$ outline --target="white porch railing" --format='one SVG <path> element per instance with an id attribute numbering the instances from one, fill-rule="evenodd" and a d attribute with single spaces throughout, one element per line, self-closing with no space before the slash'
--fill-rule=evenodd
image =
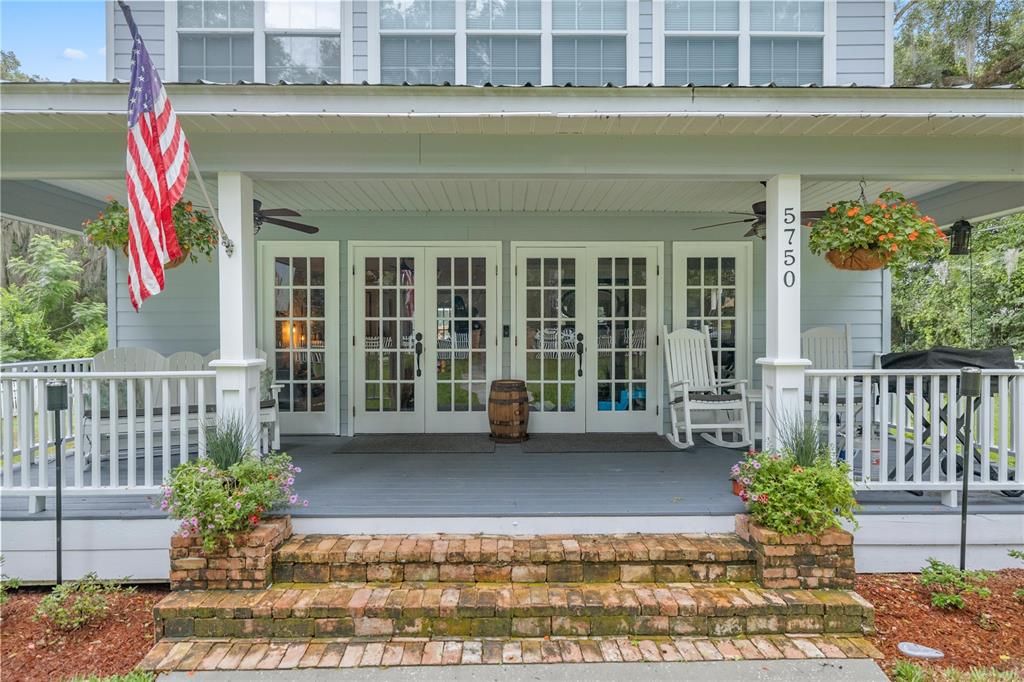
<path id="1" fill-rule="evenodd" d="M 62 373 L 73 372 L 77 373 L 91 371 L 93 362 L 92 358 L 76 358 L 74 359 L 64 359 L 7 363 L 0 364 L 0 373 Z M 63 413 L 61 418 L 62 434 L 70 431 L 70 417 L 69 413 Z M 13 397 L 15 411 L 17 408 L 17 393 Z"/>
<path id="2" fill-rule="evenodd" d="M 56 455 L 52 413 L 47 410 L 46 384 L 52 379 L 67 382 L 69 405 L 62 419 L 61 438 L 65 451 L 64 470 L 65 489 L 76 494 L 145 493 L 155 491 L 174 465 L 206 453 L 206 426 L 215 420 L 215 371 L 160 371 L 138 372 L 47 371 L 46 367 L 9 372 L 6 365 L 0 373 L 0 492 L 41 497 L 55 490 L 53 463 Z"/>
<path id="3" fill-rule="evenodd" d="M 1024 369 L 1008 370 L 982 370 L 982 396 L 976 399 L 973 414 L 967 415 L 966 399 L 959 394 L 960 372 L 953 370 L 807 370 L 807 397 L 812 422 L 820 424 L 836 454 L 850 464 L 853 483 L 860 490 L 944 491 L 944 502 L 955 505 L 955 493 L 961 488 L 963 463 L 966 458 L 971 490 L 1024 491 Z M 970 444 L 965 442 L 964 425 L 969 417 L 972 426 Z"/>

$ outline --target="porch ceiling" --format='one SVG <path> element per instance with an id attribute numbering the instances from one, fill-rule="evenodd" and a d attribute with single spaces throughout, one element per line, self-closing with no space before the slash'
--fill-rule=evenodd
<path id="1" fill-rule="evenodd" d="M 255 194 L 266 206 L 294 208 L 304 212 L 354 213 L 371 212 L 406 213 L 437 212 L 492 212 L 701 213 L 748 212 L 752 203 L 765 199 L 764 188 L 757 182 L 702 181 L 658 178 L 583 179 L 579 178 L 495 178 L 479 179 L 459 177 L 431 178 L 408 177 L 335 178 L 282 180 L 255 177 Z M 859 184 L 851 181 L 810 181 L 803 182 L 802 197 L 805 210 L 821 209 L 830 201 L 858 196 Z M 119 180 L 57 180 L 49 183 L 98 200 L 110 195 L 123 199 L 124 181 Z M 947 186 L 947 181 L 918 182 L 869 182 L 865 191 L 870 197 L 890 186 L 913 198 Z M 198 204 L 204 203 L 195 183 L 189 183 L 186 196 Z M 212 197 L 216 197 L 216 181 L 212 179 L 208 182 Z"/>

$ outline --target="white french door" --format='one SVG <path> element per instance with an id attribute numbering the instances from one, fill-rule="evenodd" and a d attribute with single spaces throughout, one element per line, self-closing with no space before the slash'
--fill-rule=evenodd
<path id="1" fill-rule="evenodd" d="M 340 412 L 339 401 L 340 352 L 338 322 L 340 301 L 338 247 L 336 242 L 267 242 L 259 242 L 261 291 L 260 315 L 261 347 L 266 353 L 268 365 L 262 384 L 274 383 L 280 386 L 278 397 L 279 426 L 283 433 L 338 433 Z"/>
<path id="2" fill-rule="evenodd" d="M 353 337 L 353 380 L 354 432 L 485 432 L 489 428 L 486 411 L 489 382 L 498 375 L 500 364 L 500 333 L 498 321 L 500 245 L 429 244 L 398 246 L 391 243 L 352 245 Z"/>
<path id="3" fill-rule="evenodd" d="M 516 304 L 514 350 L 514 375 L 526 378 L 531 407 L 530 430 L 539 432 L 655 431 L 658 427 L 657 409 L 660 395 L 659 357 L 656 346 L 660 319 L 660 252 L 658 244 L 608 243 L 582 246 L 540 245 L 514 245 Z"/>

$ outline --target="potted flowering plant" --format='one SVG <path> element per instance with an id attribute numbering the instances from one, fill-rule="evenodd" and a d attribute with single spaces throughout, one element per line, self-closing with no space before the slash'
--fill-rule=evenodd
<path id="1" fill-rule="evenodd" d="M 916 202 L 910 201 L 900 193 L 887 188 L 874 202 L 868 203 L 863 195 L 858 200 L 840 201 L 829 206 L 823 217 L 813 223 L 809 243 L 810 250 L 816 254 L 823 254 L 835 268 L 850 270 L 867 270 L 883 268 L 894 262 L 919 261 L 943 256 L 948 250 L 948 239 L 930 216 L 921 216 Z"/>
<path id="2" fill-rule="evenodd" d="M 210 215 L 206 212 L 195 208 L 191 202 L 179 201 L 171 211 L 181 255 L 166 264 L 169 269 L 182 264 L 187 259 L 197 263 L 197 254 L 202 254 L 210 261 L 218 243 L 218 231 Z M 127 207 L 112 198 L 108 198 L 108 203 L 95 219 L 84 221 L 83 225 L 85 233 L 90 242 L 97 246 L 120 250 L 127 254 L 129 217 Z"/>
<path id="3" fill-rule="evenodd" d="M 733 494 L 739 496 L 743 502 L 749 501 L 749 489 L 754 485 L 754 481 L 758 473 L 764 465 L 766 458 L 771 456 L 767 453 L 758 451 L 752 448 L 746 453 L 745 458 L 732 466 L 731 471 L 732 490 Z"/>

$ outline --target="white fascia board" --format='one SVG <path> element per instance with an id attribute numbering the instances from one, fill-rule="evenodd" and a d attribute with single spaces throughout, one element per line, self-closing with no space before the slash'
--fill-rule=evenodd
<path id="1" fill-rule="evenodd" d="M 184 115 L 220 114 L 274 116 L 309 115 L 429 116 L 434 115 L 550 116 L 739 115 L 791 116 L 854 115 L 869 117 L 921 117 L 996 116 L 1024 119 L 1024 89 L 1007 89 L 771 88 L 490 88 L 423 86 L 296 86 L 171 84 L 167 87 L 177 112 Z M 123 113 L 126 84 L 24 84 L 6 83 L 0 86 L 4 113 L 33 112 L 100 113 Z"/>

